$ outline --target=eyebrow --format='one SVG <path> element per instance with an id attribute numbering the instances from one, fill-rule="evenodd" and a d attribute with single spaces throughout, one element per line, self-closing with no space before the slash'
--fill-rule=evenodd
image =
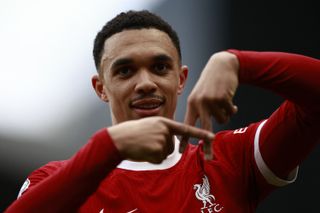
<path id="1" fill-rule="evenodd" d="M 157 55 L 152 58 L 153 61 L 164 61 L 173 62 L 173 60 L 170 56 L 163 54 L 159 54 L 161 55 Z"/>
<path id="2" fill-rule="evenodd" d="M 135 63 L 134 62 L 134 60 L 130 58 L 119 58 L 113 62 L 111 66 L 111 70 L 114 70 L 119 67 L 131 64 Z M 174 62 L 173 58 L 165 54 L 158 54 L 160 55 L 156 55 L 152 57 L 151 56 L 151 60 L 155 62 L 156 61 L 166 61 L 172 63 Z"/>
<path id="3" fill-rule="evenodd" d="M 135 61 L 134 60 L 129 58 L 122 58 L 118 59 L 112 63 L 111 70 L 113 70 L 117 68 L 118 67 L 126 65 L 131 64 Z"/>

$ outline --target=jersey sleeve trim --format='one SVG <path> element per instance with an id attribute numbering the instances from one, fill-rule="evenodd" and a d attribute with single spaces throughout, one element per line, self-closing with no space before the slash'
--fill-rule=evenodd
<path id="1" fill-rule="evenodd" d="M 30 180 L 27 178 L 23 184 L 18 194 L 17 198 L 20 198 L 23 193 L 27 190 L 30 184 Z"/>
<path id="2" fill-rule="evenodd" d="M 283 179 L 280 178 L 273 173 L 266 164 L 263 159 L 260 151 L 259 142 L 259 138 L 262 127 L 263 127 L 267 120 L 264 120 L 258 127 L 255 134 L 254 141 L 254 155 L 257 166 L 259 170 L 265 179 L 268 183 L 275 186 L 280 187 L 287 185 L 294 182 L 296 180 L 298 172 L 299 167 L 297 167 L 288 175 L 288 179 L 287 180 Z"/>

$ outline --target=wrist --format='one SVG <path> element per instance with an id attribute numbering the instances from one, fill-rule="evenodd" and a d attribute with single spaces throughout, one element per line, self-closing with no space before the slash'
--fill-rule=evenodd
<path id="1" fill-rule="evenodd" d="M 121 142 L 122 138 L 121 140 L 121 129 L 119 129 L 118 125 L 113 125 L 115 126 L 108 127 L 107 130 L 113 143 L 115 147 L 118 151 L 122 157 L 124 157 L 123 154 L 124 147 L 122 143 Z"/>
<path id="2" fill-rule="evenodd" d="M 239 72 L 239 61 L 236 55 L 230 52 L 226 51 L 221 51 L 216 53 L 211 56 L 210 61 L 214 62 L 213 61 L 221 63 L 230 68 L 225 70 L 229 70 L 233 72 L 238 76 Z"/>

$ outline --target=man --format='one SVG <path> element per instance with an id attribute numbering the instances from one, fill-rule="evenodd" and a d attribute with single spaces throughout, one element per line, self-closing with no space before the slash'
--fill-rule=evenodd
<path id="1" fill-rule="evenodd" d="M 184 124 L 174 121 L 174 114 L 178 95 L 182 93 L 187 78 L 188 67 L 181 65 L 181 55 L 178 37 L 168 24 L 157 16 L 146 11 L 135 12 L 131 11 L 119 15 L 105 25 L 95 38 L 94 55 L 98 74 L 92 78 L 92 84 L 99 98 L 110 105 L 113 125 L 94 134 L 88 143 L 69 160 L 50 163 L 31 173 L 19 194 L 19 198 L 8 208 L 6 212 L 68 212 L 72 211 L 89 212 L 253 212 L 261 200 L 276 188 L 293 182 L 296 178 L 298 165 L 320 140 L 318 135 L 320 115 L 320 61 L 303 56 L 285 53 L 257 52 L 230 50 L 217 53 L 211 57 L 189 97 Z M 219 122 L 227 122 L 231 116 L 237 112 L 237 107 L 231 103 L 239 82 L 246 83 L 269 89 L 288 99 L 267 119 L 233 131 L 225 131 L 212 134 L 211 115 Z M 190 136 L 201 139 L 199 145 L 186 144 Z M 199 118 L 202 129 L 192 127 Z M 181 143 L 175 135 L 182 136 Z"/>

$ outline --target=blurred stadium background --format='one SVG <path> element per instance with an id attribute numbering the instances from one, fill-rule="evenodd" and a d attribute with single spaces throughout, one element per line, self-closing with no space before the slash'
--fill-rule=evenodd
<path id="1" fill-rule="evenodd" d="M 95 131 L 111 123 L 108 108 L 95 96 L 90 80 L 95 71 L 92 55 L 93 40 L 97 32 L 106 22 L 121 11 L 147 9 L 157 13 L 170 23 L 177 31 L 181 40 L 183 63 L 189 65 L 190 71 L 187 88 L 181 97 L 176 116 L 178 120 L 183 121 L 186 99 L 211 53 L 230 48 L 253 50 L 285 51 L 303 54 L 320 58 L 320 44 L 319 15 L 317 7 L 308 1 L 281 1 L 271 0 L 267 1 L 205 0 L 200 1 L 190 0 L 117 0 L 90 0 L 49 1 L 33 0 L 0 0 L 0 7 L 0 213 L 15 199 L 22 184 L 29 173 L 49 161 L 69 158 L 80 148 Z M 319 159 L 320 151 L 318 147 L 301 166 L 297 182 L 279 190 L 263 202 L 257 212 L 318 212 L 317 210 L 320 173 Z M 266 118 L 283 100 L 267 91 L 243 85 L 239 88 L 235 101 L 239 108 L 239 112 L 228 125 L 223 126 L 215 125 L 215 131 L 246 126 L 248 123 Z"/>

